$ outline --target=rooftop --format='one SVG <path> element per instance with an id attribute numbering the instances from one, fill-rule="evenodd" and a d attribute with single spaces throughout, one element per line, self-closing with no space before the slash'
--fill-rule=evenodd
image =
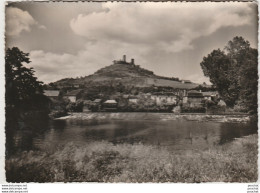
<path id="1" fill-rule="evenodd" d="M 108 100 L 103 103 L 110 104 L 118 103 L 114 100 Z"/>
<path id="2" fill-rule="evenodd" d="M 98 103 L 102 101 L 102 99 L 96 99 L 92 102 Z"/>
<path id="3" fill-rule="evenodd" d="M 60 91 L 58 90 L 44 90 L 44 95 L 50 97 L 55 97 L 59 96 Z"/>
<path id="4" fill-rule="evenodd" d="M 194 90 L 192 90 L 188 92 L 188 97 L 203 97 L 203 94 L 201 92 Z"/>
<path id="5" fill-rule="evenodd" d="M 203 96 L 216 96 L 218 94 L 217 91 L 213 91 L 209 92 L 202 92 Z"/>
<path id="6" fill-rule="evenodd" d="M 171 96 L 175 96 L 176 94 L 172 92 L 155 92 L 151 94 L 154 95 L 163 95 L 166 96 L 164 95 Z"/>
<path id="7" fill-rule="evenodd" d="M 78 90 L 73 90 L 67 93 L 65 96 L 75 96 L 81 93 L 83 91 L 80 89 Z"/>

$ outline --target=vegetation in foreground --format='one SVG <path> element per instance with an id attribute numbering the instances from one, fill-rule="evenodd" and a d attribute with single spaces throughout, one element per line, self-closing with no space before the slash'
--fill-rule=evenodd
<path id="1" fill-rule="evenodd" d="M 253 135 L 240 139 L 238 139 L 230 143 L 209 150 L 190 153 L 178 154 L 174 154 L 160 147 L 137 144 L 133 145 L 127 144 L 114 145 L 107 142 L 95 142 L 86 146 L 78 146 L 71 144 L 58 148 L 57 151 L 45 153 L 33 151 L 21 153 L 20 155 L 6 160 L 6 173 L 8 182 L 73 182 L 77 181 L 100 182 L 186 182 L 190 183 L 199 182 L 253 182 L 257 181 L 257 153 L 258 155 L 257 145 L 258 135 Z"/>

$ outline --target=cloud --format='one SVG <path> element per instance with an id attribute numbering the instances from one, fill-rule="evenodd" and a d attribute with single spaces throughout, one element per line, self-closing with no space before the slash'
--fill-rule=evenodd
<path id="1" fill-rule="evenodd" d="M 126 53 L 128 62 L 130 58 L 135 58 L 136 64 L 142 67 L 154 71 L 157 75 L 173 76 L 194 81 L 200 83 L 209 81 L 204 77 L 200 67 L 198 57 L 204 57 L 198 54 L 196 44 L 193 42 L 200 37 L 206 37 L 215 32 L 228 26 L 234 27 L 241 26 L 247 26 L 251 18 L 250 14 L 252 9 L 245 3 L 171 3 L 126 3 L 107 3 L 102 3 L 102 10 L 80 14 L 70 21 L 70 26 L 73 31 L 80 39 L 83 45 L 85 45 L 71 54 L 67 52 L 60 54 L 48 51 L 38 50 L 34 50 L 30 52 L 30 56 L 32 63 L 28 64 L 35 69 L 37 77 L 46 83 L 52 82 L 63 78 L 70 77 L 85 76 L 93 73 L 102 67 L 110 65 L 114 59 L 119 59 Z"/>
<path id="2" fill-rule="evenodd" d="M 38 28 L 41 29 L 45 29 L 43 30 L 47 29 L 46 26 L 42 25 L 39 25 Z"/>
<path id="3" fill-rule="evenodd" d="M 24 11 L 18 8 L 13 7 L 9 7 L 7 8 L 6 9 L 6 34 L 10 36 L 19 36 L 22 31 L 25 31 L 30 32 L 32 27 L 35 25 L 39 27 L 41 29 L 46 29 L 46 27 L 42 25 L 39 25 L 37 21 L 26 11 Z"/>
<path id="4" fill-rule="evenodd" d="M 250 20 L 250 15 L 251 9 L 249 5 L 245 3 L 211 3 L 202 2 L 204 3 L 178 3 L 174 2 L 156 3 L 128 3 L 127 5 L 124 3 L 110 3 L 102 3 L 103 11 L 91 13 L 92 14 L 80 14 L 75 18 L 71 20 L 70 25 L 75 34 L 86 37 L 90 40 L 115 41 L 133 44 L 142 44 L 156 47 L 167 52 L 178 52 L 193 48 L 191 42 L 195 39 L 201 36 L 206 36 L 211 34 L 222 27 L 231 26 L 239 26 L 249 24 Z"/>
<path id="5" fill-rule="evenodd" d="M 146 63 L 145 57 L 142 57 L 142 53 L 146 53 L 147 49 L 141 46 L 141 47 L 134 49 L 129 49 L 132 51 L 126 51 L 130 48 L 128 43 L 119 45 L 117 42 L 112 43 L 102 42 L 98 42 L 94 43 L 90 42 L 86 44 L 85 49 L 79 51 L 75 54 L 70 54 L 66 53 L 62 54 L 58 54 L 50 52 L 46 52 L 41 50 L 34 50 L 30 52 L 30 56 L 31 63 L 26 65 L 29 67 L 33 67 L 36 72 L 36 76 L 42 81 L 46 83 L 56 81 L 62 78 L 69 77 L 74 77 L 84 76 L 92 74 L 102 67 L 112 64 L 112 60 L 121 58 L 123 54 L 127 54 L 127 56 L 135 57 L 135 60 L 144 67 Z M 136 57 L 136 52 L 140 55 Z M 126 59 L 130 62 L 130 57 Z M 102 48 L 102 51 L 99 49 Z"/>

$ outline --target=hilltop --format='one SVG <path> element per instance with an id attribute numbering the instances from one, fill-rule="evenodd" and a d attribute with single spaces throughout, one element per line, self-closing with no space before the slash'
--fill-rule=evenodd
<path id="1" fill-rule="evenodd" d="M 140 88 L 151 87 L 169 87 L 177 89 L 191 89 L 200 85 L 195 83 L 189 82 L 183 82 L 177 78 L 171 77 L 166 77 L 155 75 L 152 71 L 142 68 L 138 65 L 135 65 L 133 60 L 129 63 L 125 61 L 125 55 L 123 59 L 124 60 L 114 61 L 113 60 L 113 64 L 100 69 L 93 74 L 85 77 L 78 78 L 72 79 L 74 78 L 69 78 L 63 79 L 53 83 L 55 86 L 60 87 L 73 86 L 86 88 L 96 86 L 109 86 L 117 84 L 121 84 L 127 87 L 136 87 Z"/>

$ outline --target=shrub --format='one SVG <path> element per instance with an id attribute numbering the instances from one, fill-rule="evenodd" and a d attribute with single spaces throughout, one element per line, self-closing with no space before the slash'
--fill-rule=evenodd
<path id="1" fill-rule="evenodd" d="M 256 182 L 257 179 L 258 135 L 252 135 L 241 139 L 238 139 L 230 143 L 215 147 L 208 150 L 198 150 L 190 152 L 182 152 L 181 154 L 170 152 L 163 147 L 136 144 L 132 145 L 128 144 L 120 144 L 116 145 L 106 142 L 94 142 L 87 145 L 78 146 L 73 144 L 67 144 L 52 152 L 42 152 L 32 151 L 22 153 L 6 160 L 6 176 L 8 182 L 56 182 L 60 181 L 65 182 L 153 182 L 186 182 L 190 183 L 199 182 Z"/>
<path id="2" fill-rule="evenodd" d="M 190 107 L 182 106 L 181 112 L 184 113 L 205 113 L 206 111 L 207 110 L 203 107 Z"/>

